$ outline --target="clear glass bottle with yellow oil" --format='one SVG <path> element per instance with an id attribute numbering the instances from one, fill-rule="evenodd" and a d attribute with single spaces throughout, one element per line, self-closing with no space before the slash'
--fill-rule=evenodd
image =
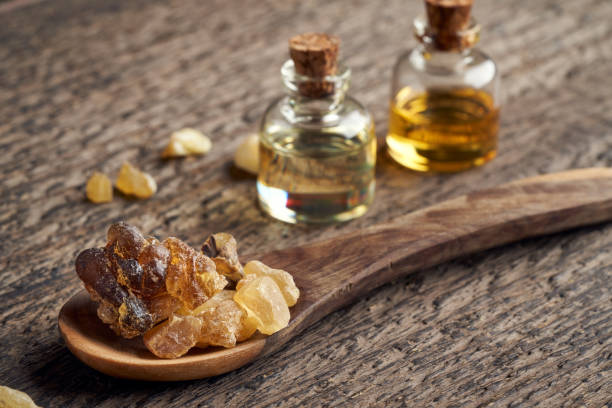
<path id="1" fill-rule="evenodd" d="M 348 88 L 351 70 L 336 61 L 339 41 L 337 37 L 316 33 L 308 33 L 293 37 L 290 41 L 291 59 L 285 62 L 280 71 L 287 93 L 271 103 L 262 118 L 260 132 L 260 162 L 257 183 L 258 200 L 262 209 L 272 217 L 290 223 L 325 223 L 348 220 L 363 215 L 373 200 L 375 184 L 376 139 L 372 117 L 358 101 L 346 94 Z"/>
<path id="2" fill-rule="evenodd" d="M 393 72 L 389 127 L 386 142 L 389 154 L 395 161 L 413 170 L 428 172 L 455 172 L 484 164 L 495 157 L 497 150 L 497 138 L 499 126 L 500 84 L 496 65 L 492 59 L 475 47 L 480 35 L 480 27 L 470 15 L 472 0 L 425 0 L 427 18 L 419 17 L 414 20 L 414 33 L 419 45 L 398 59 Z"/>

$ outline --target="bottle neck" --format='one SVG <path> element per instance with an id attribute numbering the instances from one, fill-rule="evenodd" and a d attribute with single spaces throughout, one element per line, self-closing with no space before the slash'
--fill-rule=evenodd
<path id="1" fill-rule="evenodd" d="M 311 77 L 298 74 L 295 70 L 293 60 L 287 60 L 281 68 L 281 75 L 287 96 L 286 101 L 281 109 L 285 117 L 292 122 L 332 123 L 337 121 L 337 113 L 343 104 L 350 80 L 350 69 L 339 65 L 338 74 L 319 78 Z"/>
<path id="2" fill-rule="evenodd" d="M 427 21 L 424 17 L 416 17 L 413 23 L 414 34 L 417 40 L 425 52 L 467 54 L 475 45 L 479 40 L 481 27 L 473 17 L 466 29 L 448 32 L 439 32 L 429 25 Z"/>

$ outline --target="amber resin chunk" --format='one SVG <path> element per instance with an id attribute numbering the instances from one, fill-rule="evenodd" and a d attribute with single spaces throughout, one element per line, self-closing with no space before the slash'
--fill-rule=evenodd
<path id="1" fill-rule="evenodd" d="M 196 343 L 201 330 L 202 322 L 199 318 L 192 316 L 182 316 L 173 314 L 170 318 L 147 332 L 143 337 L 144 344 L 155 355 L 162 358 L 175 358 L 183 355 L 189 351 Z"/>
<path id="2" fill-rule="evenodd" d="M 87 182 L 86 187 L 86 195 L 89 200 L 94 203 L 102 203 L 111 202 L 113 198 L 113 191 L 112 184 L 110 180 L 105 174 L 95 171 L 92 175 Z"/>
<path id="3" fill-rule="evenodd" d="M 93 300 L 99 303 L 98 314 L 101 320 L 110 325 L 115 332 L 126 338 L 132 338 L 144 333 L 154 325 L 154 317 L 149 311 L 143 301 L 130 292 L 127 288 L 119 284 L 115 278 L 109 266 L 107 251 L 103 248 L 91 248 L 80 253 L 75 263 L 77 273 Z"/>
<path id="4" fill-rule="evenodd" d="M 165 285 L 166 271 L 171 251 L 154 239 L 147 239 L 133 226 L 121 222 L 111 225 L 108 231 L 106 248 L 109 253 L 109 259 L 113 268 L 113 273 L 120 284 L 127 287 L 134 293 L 142 297 L 149 297 L 165 293 Z"/>
<path id="5" fill-rule="evenodd" d="M 272 278 L 275 282 L 280 290 L 288 306 L 290 307 L 296 304 L 300 294 L 299 290 L 295 284 L 292 276 L 286 271 L 279 269 L 273 269 L 259 261 L 254 260 L 247 263 L 244 268 L 244 272 L 247 276 L 252 275 L 259 276 L 266 276 Z"/>
<path id="6" fill-rule="evenodd" d="M 107 232 L 107 242 L 106 247 L 114 253 L 123 258 L 129 258 L 136 259 L 145 246 L 149 244 L 140 231 L 135 227 L 124 222 L 118 222 L 110 226 Z"/>
<path id="7" fill-rule="evenodd" d="M 75 263 L 76 271 L 93 300 L 98 303 L 98 316 L 118 334 L 126 338 L 131 338 L 144 334 L 157 323 L 168 318 L 174 311 L 183 306 L 193 309 L 224 288 L 227 283 L 223 277 L 216 273 L 214 262 L 176 238 L 170 238 L 162 243 L 153 238 L 145 238 L 138 229 L 125 223 L 121 222 L 111 225 L 107 234 L 107 245 L 103 248 L 93 248 L 83 251 L 77 258 Z"/>
<path id="8" fill-rule="evenodd" d="M 144 299 L 144 303 L 151 314 L 155 322 L 159 322 L 166 319 L 171 316 L 174 312 L 181 308 L 182 302 L 178 299 L 166 293 L 152 297 Z"/>
<path id="9" fill-rule="evenodd" d="M 142 275 L 134 287 L 140 293 L 145 296 L 154 296 L 166 291 L 166 272 L 168 263 L 170 259 L 170 253 L 169 249 L 158 243 L 146 246 L 138 257 L 138 263 L 141 267 L 142 271 Z"/>
<path id="10" fill-rule="evenodd" d="M 120 170 L 119 175 L 116 181 L 116 187 L 122 192 L 127 195 L 131 195 L 140 198 L 150 198 L 157 190 L 157 184 L 151 175 L 141 171 L 125 161 Z"/>
<path id="11" fill-rule="evenodd" d="M 235 239 L 231 234 L 225 233 L 218 233 L 212 235 L 206 240 L 201 249 L 203 254 L 211 258 L 215 263 L 217 271 L 233 281 L 236 282 L 244 277 L 243 268 L 239 261 L 237 251 L 237 243 Z"/>
<path id="12" fill-rule="evenodd" d="M 227 281 L 223 276 L 218 274 L 216 270 L 215 263 L 208 257 L 196 251 L 185 243 L 174 237 L 170 237 L 163 242 L 164 246 L 170 250 L 170 262 L 167 269 L 166 284 L 167 291 L 173 296 L 181 300 L 187 309 L 194 309 L 201 305 L 227 285 Z"/>
<path id="13" fill-rule="evenodd" d="M 264 334 L 272 334 L 287 326 L 289 321 L 290 315 L 288 306 L 280 290 L 275 282 L 272 278 L 265 276 L 258 277 L 246 278 L 238 283 L 234 300 L 247 311 L 249 317 L 255 319 L 257 326 L 257 330 Z"/>
<path id="14" fill-rule="evenodd" d="M 248 339 L 256 330 L 256 323 L 253 319 L 249 319 L 245 310 L 236 303 L 233 299 L 236 291 L 228 290 L 223 290 L 191 313 L 202 320 L 202 326 L 199 338 L 197 344 L 198 347 L 205 347 L 209 345 L 228 347 L 233 347 L 238 342 Z"/>

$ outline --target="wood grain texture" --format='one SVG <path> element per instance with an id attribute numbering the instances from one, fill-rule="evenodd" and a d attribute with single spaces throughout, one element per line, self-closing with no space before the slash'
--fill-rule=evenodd
<path id="1" fill-rule="evenodd" d="M 612 220 L 612 168 L 591 168 L 556 173 L 524 179 L 489 189 L 481 190 L 427 207 L 404 216 L 391 223 L 375 225 L 360 231 L 338 236 L 331 239 L 302 246 L 274 251 L 255 258 L 260 259 L 265 263 L 292 272 L 300 291 L 300 300 L 292 310 L 291 322 L 286 329 L 267 339 L 264 355 L 275 351 L 287 341 L 326 315 L 363 297 L 375 288 L 415 271 L 437 265 L 445 261 L 523 239 Z"/>
<path id="2" fill-rule="evenodd" d="M 71 263 L 80 249 L 99 245 L 110 222 L 123 219 L 159 236 L 176 235 L 197 246 L 210 232 L 229 231 L 237 236 L 242 253 L 264 252 L 311 242 L 395 219 L 424 206 L 514 179 L 573 168 L 612 165 L 612 46 L 612 4 L 607 0 L 509 1 L 477 0 L 473 14 L 483 23 L 482 47 L 498 61 L 506 92 L 501 125 L 499 156 L 483 168 L 454 175 L 422 176 L 397 167 L 381 153 L 377 169 L 377 197 L 370 211 L 362 218 L 343 225 L 326 227 L 291 226 L 271 221 L 256 208 L 254 181 L 231 170 L 231 157 L 242 136 L 253 130 L 267 103 L 281 91 L 278 69 L 287 56 L 286 39 L 302 31 L 325 31 L 341 36 L 345 61 L 353 70 L 351 93 L 372 110 L 380 139 L 385 135 L 391 65 L 400 52 L 413 44 L 410 18 L 423 10 L 417 1 L 388 0 L 382 5 L 369 1 L 242 1 L 238 10 L 234 1 L 55 0 L 0 13 L 0 274 L 0 382 L 27 392 L 41 406 L 249 406 L 318 405 L 560 407 L 612 405 L 612 225 L 596 226 L 519 243 L 424 270 L 386 286 L 352 306 L 328 316 L 273 355 L 228 375 L 202 381 L 155 385 L 114 380 L 85 367 L 68 352 L 54 325 L 59 308 L 80 287 Z M 123 160 L 129 160 L 155 176 L 160 190 L 150 201 L 137 201 L 118 196 L 111 204 L 97 206 L 84 201 L 85 179 L 95 169 L 115 176 Z M 204 158 L 165 162 L 158 158 L 171 131 L 187 126 L 203 129 L 214 142 L 213 151 Z"/>

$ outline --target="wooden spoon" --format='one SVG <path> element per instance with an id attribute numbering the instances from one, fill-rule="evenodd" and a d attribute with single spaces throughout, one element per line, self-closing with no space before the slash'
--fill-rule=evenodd
<path id="1" fill-rule="evenodd" d="M 468 194 L 409 214 L 388 224 L 380 225 L 310 245 L 274 251 L 256 258 L 276 268 L 283 268 L 292 273 L 301 291 L 301 296 L 296 306 L 291 309 L 292 317 L 288 327 L 269 337 L 259 335 L 230 349 L 215 348 L 193 349 L 185 356 L 175 359 L 158 359 L 145 349 L 141 339 L 126 340 L 117 336 L 97 318 L 95 305 L 84 290 L 65 303 L 59 314 L 59 328 L 70 350 L 83 362 L 95 369 L 115 377 L 156 381 L 188 380 L 218 375 L 238 368 L 260 357 L 272 353 L 307 327 L 332 312 L 354 301 L 379 286 L 416 270 L 429 267 L 456 257 L 530 237 L 553 233 L 572 228 L 612 220 L 612 168 L 591 168 L 539 176 Z"/>

